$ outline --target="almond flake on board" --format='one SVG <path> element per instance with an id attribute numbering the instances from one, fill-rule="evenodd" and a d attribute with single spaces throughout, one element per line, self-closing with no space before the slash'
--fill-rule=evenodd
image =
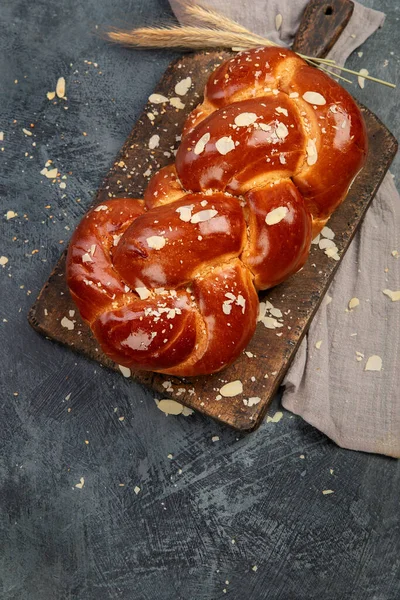
<path id="1" fill-rule="evenodd" d="M 131 375 L 131 370 L 127 367 L 120 365 L 118 365 L 118 367 L 121 373 L 125 378 L 129 378 Z"/>
<path id="2" fill-rule="evenodd" d="M 150 95 L 148 101 L 154 104 L 160 104 L 166 102 L 168 102 L 168 98 L 162 95 L 157 93 L 154 93 Z"/>
<path id="3" fill-rule="evenodd" d="M 283 18 L 281 14 L 277 14 L 275 18 L 275 26 L 277 31 L 279 31 L 281 28 L 283 20 Z"/>
<path id="4" fill-rule="evenodd" d="M 322 344 L 322 340 L 318 341 L 317 341 L 315 345 L 316 348 L 319 349 L 320 349 Z"/>
<path id="5" fill-rule="evenodd" d="M 183 411 L 184 408 L 182 404 L 170 399 L 163 399 L 159 401 L 157 405 L 158 409 L 168 415 L 180 415 Z"/>
<path id="6" fill-rule="evenodd" d="M 260 397 L 251 397 L 248 399 L 243 399 L 243 404 L 244 402 L 245 406 L 251 407 L 260 403 L 261 399 Z"/>
<path id="7" fill-rule="evenodd" d="M 365 366 L 365 371 L 381 371 L 382 367 L 382 358 L 377 355 L 373 355 L 369 357 Z"/>
<path id="8" fill-rule="evenodd" d="M 61 326 L 71 331 L 72 330 L 74 329 L 74 322 L 64 316 L 61 321 Z"/>
<path id="9" fill-rule="evenodd" d="M 234 397 L 238 395 L 243 393 L 243 385 L 241 381 L 240 380 L 237 380 L 230 382 L 221 387 L 219 391 L 222 396 L 225 397 Z"/>
<path id="10" fill-rule="evenodd" d="M 383 289 L 383 294 L 384 294 L 390 298 L 393 302 L 395 302 L 400 300 L 400 290 L 394 291 L 393 291 L 389 289 L 385 289 L 384 291 Z"/>
<path id="11" fill-rule="evenodd" d="M 185 104 L 183 103 L 179 97 L 174 97 L 169 100 L 169 101 L 172 106 L 177 109 L 181 109 L 185 108 Z"/>
<path id="12" fill-rule="evenodd" d="M 151 149 L 151 150 L 159 147 L 160 137 L 159 135 L 155 134 L 150 138 L 148 145 L 149 149 Z"/>
<path id="13" fill-rule="evenodd" d="M 190 88 L 192 84 L 192 80 L 190 76 L 178 82 L 175 86 L 175 92 L 178 96 L 182 96 L 186 95 Z"/>

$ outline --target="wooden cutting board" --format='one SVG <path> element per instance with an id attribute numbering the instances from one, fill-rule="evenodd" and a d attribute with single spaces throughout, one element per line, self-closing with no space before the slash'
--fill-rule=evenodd
<path id="1" fill-rule="evenodd" d="M 300 343 L 340 263 L 326 256 L 317 245 L 312 245 L 309 259 L 303 270 L 284 283 L 260 296 L 260 300 L 267 300 L 282 312 L 281 327 L 268 330 L 261 322 L 245 353 L 232 365 L 218 374 L 194 378 L 173 377 L 147 372 L 132 373 L 132 378 L 154 390 L 157 398 L 172 398 L 192 408 L 240 430 L 251 430 L 260 423 L 291 362 Z M 102 203 L 110 197 L 141 197 L 151 175 L 161 167 L 172 162 L 184 121 L 189 112 L 201 101 L 204 85 L 210 73 L 232 54 L 226 51 L 206 51 L 193 54 L 187 54 L 170 65 L 154 92 L 168 98 L 175 97 L 175 84 L 190 75 L 193 84 L 189 92 L 182 99 L 185 108 L 176 108 L 168 102 L 157 104 L 149 102 L 128 138 L 97 195 L 94 204 Z M 119 370 L 100 350 L 88 328 L 81 320 L 68 292 L 65 279 L 65 252 L 60 259 L 29 314 L 29 322 L 39 333 L 113 369 Z M 330 219 L 329 226 L 334 232 L 339 255 L 343 257 L 397 150 L 397 141 L 373 113 L 361 106 L 367 126 L 370 146 L 367 162 L 360 176 L 356 179 L 346 200 Z M 295 50 L 324 56 L 343 29 L 351 15 L 353 4 L 347 0 L 336 0 L 328 3 L 315 0 L 309 4 L 296 39 Z M 243 385 L 243 393 L 233 398 L 222 398 L 218 390 L 226 383 L 239 379 Z M 160 137 L 160 146 L 154 150 L 149 149 L 149 140 L 156 132 Z M 60 324 L 64 316 L 74 322 L 74 328 L 69 330 Z M 259 398 L 258 403 L 248 402 L 248 398 Z"/>

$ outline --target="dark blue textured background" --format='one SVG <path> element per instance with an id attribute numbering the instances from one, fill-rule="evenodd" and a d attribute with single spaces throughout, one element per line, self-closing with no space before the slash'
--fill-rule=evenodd
<path id="1" fill-rule="evenodd" d="M 174 417 L 159 412 L 150 392 L 38 336 L 27 324 L 26 314 L 159 78 L 175 54 L 161 51 L 137 52 L 107 45 L 97 33 L 109 24 L 150 24 L 170 15 L 167 0 L 62 0 L 0 0 L 0 131 L 4 131 L 4 142 L 0 142 L 0 253 L 10 260 L 0 271 L 0 449 L 0 598 L 6 600 L 109 600 L 216 600 L 222 598 L 284 600 L 398 600 L 400 596 L 400 464 L 393 459 L 342 450 L 299 418 L 285 412 L 280 423 L 264 423 L 258 431 L 245 437 L 198 415 Z M 398 78 L 400 5 L 392 0 L 363 0 L 366 5 L 386 11 L 387 24 L 364 45 L 362 60 L 355 54 L 348 63 L 393 81 Z M 367 82 L 364 91 L 353 85 L 352 92 L 399 136 L 398 93 Z M 65 191 L 39 174 L 48 158 L 67 176 Z M 45 98 L 60 76 L 66 77 L 68 101 L 54 104 Z M 13 209 L 19 216 L 7 221 L 3 215 Z M 35 124 L 31 138 L 21 130 Z M 400 175 L 398 157 L 392 171 Z M 74 486 L 84 477 L 83 490 Z M 322 495 L 324 489 L 335 490 L 332 495 Z"/>

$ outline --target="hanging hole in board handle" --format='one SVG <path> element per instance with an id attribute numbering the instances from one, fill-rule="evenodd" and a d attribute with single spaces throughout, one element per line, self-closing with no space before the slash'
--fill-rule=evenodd
<path id="1" fill-rule="evenodd" d="M 333 13 L 333 7 L 331 6 L 327 6 L 325 10 L 325 15 L 332 15 Z"/>

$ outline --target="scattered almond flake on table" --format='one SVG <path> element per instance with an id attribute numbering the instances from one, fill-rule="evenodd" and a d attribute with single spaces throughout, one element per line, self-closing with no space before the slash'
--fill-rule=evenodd
<path id="1" fill-rule="evenodd" d="M 182 96 L 186 95 L 190 88 L 192 84 L 192 80 L 190 76 L 178 82 L 175 86 L 175 92 L 178 96 Z"/>
<path id="2" fill-rule="evenodd" d="M 74 329 L 74 322 L 64 316 L 61 321 L 61 326 L 71 331 L 72 330 Z"/>
<path id="3" fill-rule="evenodd" d="M 159 135 L 155 134 L 150 138 L 148 146 L 150 150 L 151 149 L 154 149 L 158 147 L 159 147 L 160 137 Z"/>
<path id="4" fill-rule="evenodd" d="M 258 568 L 257 565 L 255 565 L 252 567 L 252 571 L 257 572 Z"/>
<path id="5" fill-rule="evenodd" d="M 219 391 L 222 396 L 225 397 L 233 397 L 243 393 L 243 385 L 241 381 L 240 380 L 236 380 L 231 382 L 230 382 L 221 387 Z"/>
<path id="6" fill-rule="evenodd" d="M 49 179 L 53 179 L 57 177 L 58 170 L 59 169 L 55 168 L 49 170 L 46 165 L 40 172 L 43 175 L 47 178 Z"/>
<path id="7" fill-rule="evenodd" d="M 211 439 L 214 443 L 220 440 L 219 436 L 213 436 Z"/>
<path id="8" fill-rule="evenodd" d="M 65 182 L 61 182 L 59 185 L 60 189 L 66 189 L 66 184 Z"/>
<path id="9" fill-rule="evenodd" d="M 60 77 L 57 82 L 56 87 L 56 93 L 58 98 L 63 98 L 65 97 L 66 85 L 65 79 L 64 77 Z"/>
<path id="10" fill-rule="evenodd" d="M 383 294 L 384 294 L 390 298 L 393 302 L 395 302 L 400 300 L 400 290 L 394 291 L 393 291 L 389 289 L 385 289 L 384 291 L 383 289 Z"/>
<path id="11" fill-rule="evenodd" d="M 154 104 L 160 104 L 166 102 L 168 102 L 168 98 L 162 95 L 157 93 L 153 93 L 153 94 L 149 96 L 149 101 Z"/>
<path id="12" fill-rule="evenodd" d="M 320 349 L 322 344 L 322 340 L 318 341 L 317 341 L 315 345 L 316 348 L 319 349 Z"/>
<path id="13" fill-rule="evenodd" d="M 381 371 L 382 367 L 382 358 L 377 355 L 373 355 L 369 357 L 365 366 L 365 371 Z"/>
<path id="14" fill-rule="evenodd" d="M 348 306 L 348 308 L 351 310 L 359 306 L 360 302 L 358 298 L 354 297 L 349 301 Z"/>
<path id="15" fill-rule="evenodd" d="M 141 489 L 139 486 L 135 486 L 134 491 L 135 494 L 138 495 L 140 493 Z"/>
<path id="16" fill-rule="evenodd" d="M 51 101 L 52 100 L 55 98 L 56 92 L 54 91 L 50 91 L 52 92 L 47 92 L 46 97 L 47 95 L 47 99 Z"/>
<path id="17" fill-rule="evenodd" d="M 235 144 L 231 137 L 225 136 L 219 139 L 218 139 L 215 145 L 217 150 L 221 155 L 225 155 L 235 149 Z"/>
<path id="18" fill-rule="evenodd" d="M 173 400 L 169 399 L 161 399 L 156 407 L 163 412 L 168 415 L 179 415 L 183 413 L 183 405 Z"/>
<path id="19" fill-rule="evenodd" d="M 236 125 L 240 127 L 247 126 L 248 126 L 254 123 L 257 119 L 258 118 L 256 114 L 248 112 L 244 112 L 236 116 L 234 120 L 235 124 Z"/>
<path id="20" fill-rule="evenodd" d="M 151 236 L 146 239 L 146 241 L 150 249 L 151 248 L 157 250 L 161 249 L 165 246 L 166 242 L 166 238 L 160 236 L 154 235 L 156 236 Z"/>
<path id="21" fill-rule="evenodd" d="M 32 136 L 32 132 L 29 130 L 25 128 L 22 129 L 22 130 L 25 135 L 28 136 Z"/>
<path id="22" fill-rule="evenodd" d="M 0 141 L 4 141 L 4 132 L 2 131 L 0 131 Z"/>
<path id="23" fill-rule="evenodd" d="M 364 89 L 365 85 L 365 77 L 362 76 L 367 76 L 369 75 L 369 71 L 368 70 L 363 68 L 359 70 L 360 75 L 358 77 L 358 83 L 360 87 L 360 88 Z"/>
<path id="24" fill-rule="evenodd" d="M 320 93 L 312 91 L 307 91 L 302 97 L 307 103 L 318 106 L 322 106 L 326 104 L 326 100 Z"/>
<path id="25" fill-rule="evenodd" d="M 243 402 L 246 406 L 251 407 L 260 403 L 261 399 L 260 397 L 251 397 L 248 399 L 243 399 Z"/>
<path id="26" fill-rule="evenodd" d="M 4 267 L 9 261 L 9 259 L 5 256 L 0 256 L 0 265 Z"/>
<path id="27" fill-rule="evenodd" d="M 129 378 L 131 375 L 131 370 L 127 367 L 120 365 L 118 365 L 118 367 L 120 371 L 125 378 Z"/>
<path id="28" fill-rule="evenodd" d="M 272 416 L 267 416 L 267 423 L 272 422 L 272 423 L 276 423 L 280 421 L 281 420 L 283 416 L 283 412 L 279 411 L 278 411 L 271 417 Z"/>
<path id="29" fill-rule="evenodd" d="M 6 220 L 9 220 L 18 216 L 13 210 L 10 210 L 5 214 Z"/>
<path id="30" fill-rule="evenodd" d="M 75 484 L 75 488 L 82 489 L 84 486 L 85 482 L 84 477 L 81 477 L 79 483 Z"/>
<path id="31" fill-rule="evenodd" d="M 324 490 L 322 492 L 323 495 L 329 495 L 334 493 L 334 490 L 328 489 Z"/>
<path id="32" fill-rule="evenodd" d="M 269 225 L 273 225 L 277 224 L 283 220 L 286 216 L 288 212 L 289 212 L 287 207 L 286 206 L 282 206 L 276 208 L 272 210 L 266 215 L 265 220 L 266 224 Z"/>
<path id="33" fill-rule="evenodd" d="M 283 18 L 281 14 L 277 14 L 275 18 L 275 26 L 277 31 L 279 31 L 282 25 L 283 19 Z"/>

